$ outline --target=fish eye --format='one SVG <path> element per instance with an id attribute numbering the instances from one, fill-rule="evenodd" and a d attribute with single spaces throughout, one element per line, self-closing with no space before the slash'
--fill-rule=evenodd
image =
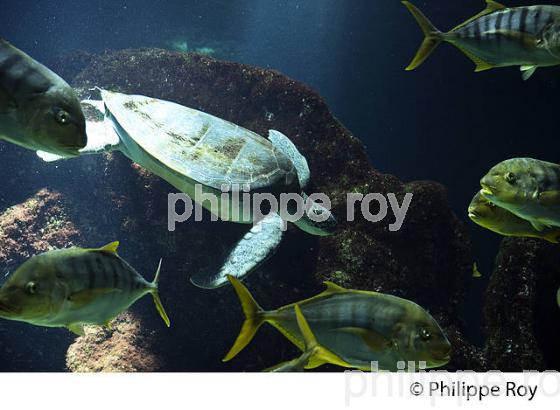
<path id="1" fill-rule="evenodd" d="M 511 184 L 515 183 L 517 179 L 517 176 L 512 172 L 507 172 L 505 176 L 506 181 Z"/>
<path id="2" fill-rule="evenodd" d="M 28 282 L 26 286 L 26 292 L 31 295 L 35 294 L 37 292 L 38 288 L 37 284 L 35 282 L 31 281 L 32 282 Z"/>
<path id="3" fill-rule="evenodd" d="M 495 209 L 497 207 L 496 204 L 492 203 L 493 202 L 488 202 L 488 207 L 492 209 Z"/>
<path id="4" fill-rule="evenodd" d="M 60 108 L 57 112 L 56 110 L 55 118 L 58 123 L 62 125 L 66 125 L 70 123 L 70 115 L 65 111 L 61 109 Z"/>
<path id="5" fill-rule="evenodd" d="M 419 334 L 420 338 L 425 341 L 430 340 L 432 336 L 429 330 L 425 328 L 421 328 Z"/>

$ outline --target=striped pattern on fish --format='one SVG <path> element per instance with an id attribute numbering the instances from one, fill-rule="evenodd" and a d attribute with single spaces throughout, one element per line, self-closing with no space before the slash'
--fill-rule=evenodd
<path id="1" fill-rule="evenodd" d="M 302 350 L 306 351 L 306 338 L 296 314 L 299 308 L 317 342 L 329 354 L 312 357 L 305 367 L 312 368 L 328 363 L 351 368 L 370 370 L 372 361 L 376 361 L 380 369 L 397 371 L 399 362 L 424 362 L 428 368 L 442 366 L 449 361 L 451 347 L 444 333 L 431 315 L 418 305 L 408 300 L 375 292 L 345 289 L 326 281 L 327 290 L 317 296 L 269 311 L 263 310 L 252 297 L 246 287 L 232 276 L 227 276 L 239 296 L 246 319 L 236 341 L 223 361 L 228 361 L 235 357 L 251 340 L 262 324 L 269 323 L 277 329 L 289 340 Z"/>
<path id="2" fill-rule="evenodd" d="M 82 324 L 106 325 L 119 314 L 124 311 L 146 294 L 152 294 L 158 311 L 167 325 L 170 323 L 159 299 L 157 286 L 161 264 L 158 268 L 154 282 L 148 282 L 131 266 L 116 253 L 118 241 L 99 249 L 72 248 L 52 251 L 33 257 L 22 265 L 10 278 L 0 290 L 0 317 L 48 327 L 66 327 L 78 334 L 83 334 Z"/>
<path id="3" fill-rule="evenodd" d="M 487 0 L 487 9 L 446 33 L 440 31 L 413 5 L 407 1 L 403 2 L 419 23 L 426 37 L 417 54 L 406 70 L 412 70 L 421 65 L 437 45 L 442 42 L 447 42 L 455 46 L 465 53 L 476 65 L 476 71 L 481 71 L 496 67 L 519 66 L 524 73 L 524 79 L 528 79 L 538 67 L 554 66 L 560 64 L 560 6 L 546 5 L 540 5 L 508 8 L 492 0 Z"/>
<path id="4" fill-rule="evenodd" d="M 87 140 L 85 128 L 85 119 L 78 99 L 74 91 L 65 81 L 52 71 L 6 41 L 0 38 L 0 138 L 25 148 L 44 151 L 54 154 L 66 156 L 77 156 L 79 149 L 85 147 Z"/>
<path id="5" fill-rule="evenodd" d="M 4 40 L 0 39 L 0 87 L 4 89 L 14 100 L 21 100 L 28 97 L 34 93 L 44 93 L 59 79 L 54 74 L 19 50 L 8 43 Z"/>
<path id="6" fill-rule="evenodd" d="M 495 204 L 530 222 L 536 230 L 543 233 L 549 227 L 560 227 L 560 165 L 531 158 L 512 158 L 495 165 L 480 181 L 482 189 L 481 193 L 483 197 Z"/>

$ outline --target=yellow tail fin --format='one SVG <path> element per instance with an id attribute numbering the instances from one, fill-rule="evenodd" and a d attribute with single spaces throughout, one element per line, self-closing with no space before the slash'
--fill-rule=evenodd
<path id="1" fill-rule="evenodd" d="M 160 260 L 153 283 L 152 281 L 153 286 L 150 292 L 152 296 L 157 310 L 167 326 L 170 327 L 170 320 L 168 316 L 165 311 L 160 299 L 158 289 L 158 285 L 162 260 Z"/>
<path id="2" fill-rule="evenodd" d="M 234 358 L 239 352 L 245 348 L 252 339 L 261 325 L 265 322 L 263 309 L 259 306 L 245 286 L 238 280 L 229 274 L 228 274 L 228 278 L 239 298 L 242 306 L 243 311 L 246 317 L 245 321 L 242 326 L 240 333 L 233 346 L 222 361 L 226 362 Z"/>
<path id="3" fill-rule="evenodd" d="M 407 1 L 401 1 L 411 13 L 418 23 L 422 30 L 425 36 L 425 38 L 412 61 L 406 68 L 407 71 L 413 70 L 422 64 L 426 60 L 436 47 L 440 44 L 443 39 L 443 35 L 429 20 L 416 6 Z"/>

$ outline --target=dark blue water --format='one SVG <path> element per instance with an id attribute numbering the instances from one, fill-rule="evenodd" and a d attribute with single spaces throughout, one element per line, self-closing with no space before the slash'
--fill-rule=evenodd
<path id="1" fill-rule="evenodd" d="M 471 229 L 475 256 L 483 274 L 490 273 L 500 238 L 475 226 L 466 218 L 466 207 L 477 190 L 480 177 L 494 164 L 509 157 L 526 156 L 558 162 L 558 115 L 555 107 L 560 91 L 560 68 L 541 69 L 525 83 L 516 68 L 473 73 L 473 64 L 456 49 L 443 44 L 417 72 L 403 71 L 422 40 L 422 34 L 408 11 L 396 0 L 189 0 L 84 1 L 56 0 L 27 1 L 0 0 L 0 35 L 42 62 L 56 55 L 77 50 L 96 51 L 134 47 L 169 47 L 185 43 L 189 49 L 205 47 L 214 49 L 217 57 L 278 70 L 315 88 L 327 101 L 335 114 L 366 146 L 374 166 L 381 171 L 394 174 L 403 180 L 429 179 L 439 181 L 447 187 L 453 208 Z M 447 30 L 483 9 L 483 1 L 457 1 L 432 0 L 414 2 L 440 29 Z M 481 308 L 485 281 L 474 284 L 467 310 L 475 337 L 481 337 L 482 320 Z M 523 5 L 536 4 L 528 0 Z"/>

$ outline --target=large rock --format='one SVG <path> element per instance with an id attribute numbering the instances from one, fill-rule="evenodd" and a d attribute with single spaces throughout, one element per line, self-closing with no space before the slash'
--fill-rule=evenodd
<path id="1" fill-rule="evenodd" d="M 129 312 L 125 312 L 111 322 L 110 328 L 103 328 L 99 326 L 85 326 L 85 336 L 78 337 L 74 343 L 70 346 L 66 355 L 66 367 L 73 372 L 148 372 L 161 371 L 161 364 L 157 354 L 153 352 L 152 332 L 143 328 L 142 320 Z"/>
<path id="2" fill-rule="evenodd" d="M 546 370 L 560 369 L 560 353 L 558 349 L 558 339 L 560 335 L 560 313 L 556 300 L 556 293 L 560 285 L 560 253 L 557 245 L 534 239 L 519 239 L 507 238 L 502 241 L 495 268 L 490 280 L 487 292 L 486 314 L 487 326 L 487 354 L 490 367 L 501 371 Z"/>

